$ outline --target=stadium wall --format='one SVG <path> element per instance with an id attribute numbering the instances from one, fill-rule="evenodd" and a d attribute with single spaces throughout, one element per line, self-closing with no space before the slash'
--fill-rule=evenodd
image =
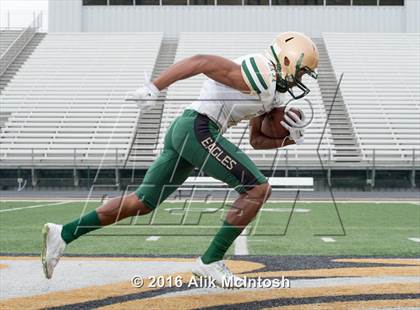
<path id="1" fill-rule="evenodd" d="M 219 31 L 223 32 L 236 31 L 258 31 L 263 32 L 282 31 L 286 29 L 291 29 L 304 32 L 314 37 L 320 37 L 322 32 L 420 32 L 420 26 L 418 16 L 420 9 L 420 1 L 414 0 L 406 0 L 404 6 L 82 6 L 82 0 L 49 0 L 49 32 L 110 32 L 155 31 L 163 32 L 168 36 L 176 36 L 179 32 L 188 31 Z"/>
<path id="2" fill-rule="evenodd" d="M 25 168 L 9 169 L 0 169 L 0 191 L 9 190 L 15 190 L 20 188 L 31 189 L 73 189 L 77 190 L 84 189 L 90 190 L 93 185 L 103 188 L 122 190 L 128 187 L 132 190 L 136 188 L 142 181 L 146 172 L 146 169 L 115 169 L 107 168 L 99 169 L 95 168 L 55 169 L 42 168 L 32 169 Z M 273 176 L 278 177 L 312 177 L 314 180 L 314 191 L 328 191 L 330 186 L 335 190 L 379 191 L 386 190 L 418 191 L 420 187 L 420 173 L 412 174 L 412 171 L 402 170 L 377 170 L 374 174 L 369 170 L 351 170 L 345 171 L 339 170 L 335 170 L 328 173 L 320 170 L 298 169 L 290 169 L 289 171 L 279 170 L 274 173 L 272 171 L 262 170 L 263 174 L 269 177 Z M 194 170 L 192 175 L 197 175 L 198 170 Z"/>

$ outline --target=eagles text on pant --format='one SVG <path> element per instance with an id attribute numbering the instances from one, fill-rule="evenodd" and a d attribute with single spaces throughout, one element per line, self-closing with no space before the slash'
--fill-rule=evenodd
<path id="1" fill-rule="evenodd" d="M 212 138 L 213 137 L 207 137 L 201 141 L 201 143 L 204 147 L 204 148 L 208 150 L 211 155 L 217 160 L 225 167 L 229 170 L 232 170 L 237 163 L 235 160 L 234 160 L 228 155 L 224 153 L 223 149 L 220 148 Z"/>

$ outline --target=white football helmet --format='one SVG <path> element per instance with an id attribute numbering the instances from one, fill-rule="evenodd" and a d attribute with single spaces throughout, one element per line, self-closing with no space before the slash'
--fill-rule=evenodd
<path id="1" fill-rule="evenodd" d="M 277 86 L 276 89 L 280 92 L 284 92 L 288 91 L 294 99 L 299 99 L 307 95 L 310 91 L 308 87 L 303 84 L 301 80 L 303 75 L 307 74 L 316 79 L 318 75 L 315 69 L 318 67 L 319 57 L 318 49 L 312 40 L 304 34 L 297 32 L 284 32 L 279 35 L 272 43 L 266 52 L 266 57 L 276 66 L 278 77 L 276 82 Z M 295 95 L 291 89 L 293 86 L 296 86 L 303 92 L 299 95 Z"/>

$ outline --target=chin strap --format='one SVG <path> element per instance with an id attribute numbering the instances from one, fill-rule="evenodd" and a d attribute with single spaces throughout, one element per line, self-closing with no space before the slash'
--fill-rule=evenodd
<path id="1" fill-rule="evenodd" d="M 304 143 L 304 138 L 303 136 L 296 140 L 293 140 L 289 135 L 285 137 L 284 137 L 281 145 L 280 148 L 283 148 L 286 141 L 288 139 L 295 142 L 296 145 L 300 145 Z"/>
<path id="2" fill-rule="evenodd" d="M 295 140 L 295 144 L 297 145 L 301 145 L 304 144 L 304 137 L 303 136 L 299 138 L 300 139 Z"/>
<path id="3" fill-rule="evenodd" d="M 290 140 L 290 136 L 285 136 L 287 137 L 284 137 L 281 145 L 280 148 L 283 148 L 287 138 L 288 139 Z"/>

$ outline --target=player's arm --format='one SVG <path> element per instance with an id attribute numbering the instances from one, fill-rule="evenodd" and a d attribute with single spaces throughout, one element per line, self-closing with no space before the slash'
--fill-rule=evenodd
<path id="1" fill-rule="evenodd" d="M 261 115 L 253 118 L 250 121 L 250 142 L 251 146 L 255 149 L 271 149 L 278 148 L 293 144 L 296 142 L 287 137 L 283 139 L 277 139 L 268 137 L 263 134 L 261 130 L 262 123 L 265 115 Z"/>
<path id="2" fill-rule="evenodd" d="M 244 92 L 248 92 L 250 91 L 242 76 L 241 70 L 241 66 L 230 60 L 223 57 L 211 55 L 197 55 L 190 57 L 176 63 L 171 66 L 156 78 L 153 82 L 154 86 L 159 90 L 166 88 L 177 81 L 185 79 L 199 74 L 203 74 L 216 81 L 225 85 Z"/>

